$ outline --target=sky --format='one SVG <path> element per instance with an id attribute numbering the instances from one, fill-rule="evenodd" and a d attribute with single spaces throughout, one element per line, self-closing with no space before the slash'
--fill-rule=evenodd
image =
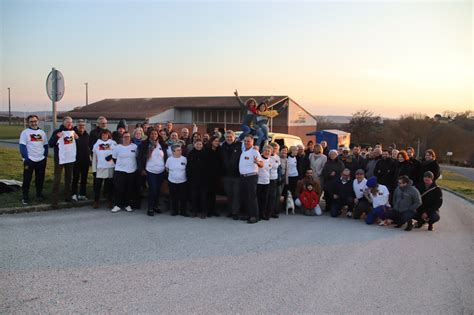
<path id="1" fill-rule="evenodd" d="M 58 111 L 85 105 L 85 81 L 89 87 L 89 103 L 108 98 L 195 96 L 231 96 L 236 88 L 243 95 L 288 95 L 314 115 L 350 115 L 358 110 L 367 109 L 386 117 L 397 117 L 402 114 L 421 113 L 432 115 L 448 110 L 457 111 L 474 110 L 473 1 L 379 1 L 375 2 L 269 1 L 258 2 L 138 1 L 109 0 L 87 1 L 0 0 L 1 88 L 1 110 L 8 110 L 7 87 L 11 88 L 12 111 L 51 110 L 51 103 L 46 95 L 45 80 L 52 67 L 61 71 L 65 79 L 66 90 L 63 98 L 58 104 Z"/>

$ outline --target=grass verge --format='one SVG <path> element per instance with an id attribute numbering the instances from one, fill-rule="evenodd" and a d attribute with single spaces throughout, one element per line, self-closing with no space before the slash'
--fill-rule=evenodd
<path id="1" fill-rule="evenodd" d="M 2 161 L 2 166 L 0 169 L 0 179 L 12 179 L 20 181 L 23 181 L 23 164 L 19 150 L 15 149 L 2 147 L 0 150 L 0 161 Z M 43 191 L 46 200 L 41 203 L 50 203 L 53 179 L 54 165 L 53 157 L 50 155 L 47 162 L 45 181 Z M 0 208 L 19 207 L 21 203 L 22 194 L 21 189 L 19 191 L 8 193 L 0 194 Z M 33 205 L 40 204 L 34 199 L 36 190 L 33 177 L 30 188 L 30 200 Z M 87 196 L 92 197 L 92 184 L 93 180 L 92 175 L 89 171 L 87 190 Z M 62 181 L 60 191 L 59 201 L 65 200 L 64 199 L 63 185 L 64 181 Z"/>
<path id="2" fill-rule="evenodd" d="M 437 182 L 440 187 L 449 189 L 454 191 L 466 197 L 474 200 L 474 182 L 468 178 L 464 176 L 447 170 L 442 170 L 442 178 L 437 180 Z"/>
<path id="3" fill-rule="evenodd" d="M 23 125 L 16 125 L 0 124 L 0 139 L 18 139 L 23 129 Z"/>

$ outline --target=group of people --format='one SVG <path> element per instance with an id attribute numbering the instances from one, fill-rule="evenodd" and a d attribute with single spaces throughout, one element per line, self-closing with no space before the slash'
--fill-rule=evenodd
<path id="1" fill-rule="evenodd" d="M 42 200 L 44 176 L 49 147 L 54 148 L 54 175 L 52 195 L 52 207 L 58 207 L 59 190 L 63 171 L 65 202 L 86 200 L 87 176 L 92 164 L 94 208 L 99 208 L 102 194 L 112 212 L 140 210 L 142 197 L 147 193 L 147 213 L 150 217 L 162 212 L 159 201 L 163 198 L 172 214 L 204 218 L 220 215 L 216 205 L 216 196 L 223 187 L 227 200 L 227 215 L 236 220 L 245 220 L 249 223 L 278 218 L 289 199 L 306 215 L 322 215 L 323 209 L 335 218 L 343 213 L 355 219 L 364 219 L 367 224 L 395 224 L 398 228 L 407 223 L 406 230 L 411 230 L 413 219 L 417 221 L 416 228 L 428 223 L 430 231 L 439 219 L 439 209 L 442 203 L 442 192 L 435 182 L 440 174 L 434 151 L 428 149 L 422 162 L 415 158 L 413 147 L 398 151 L 393 144 L 387 150 L 379 144 L 372 149 L 356 145 L 351 149 L 343 147 L 330 151 L 324 141 L 318 144 L 309 141 L 306 148 L 302 145 L 288 147 L 268 142 L 266 122 L 258 123 L 259 113 L 270 112 L 265 101 L 250 118 L 252 122 L 241 127 L 246 130 L 238 139 L 232 130 L 216 130 L 212 133 L 202 135 L 194 127 L 192 135 L 186 127 L 177 132 L 169 121 L 164 128 L 161 124 L 137 124 L 133 132 L 129 132 L 125 122 L 121 121 L 114 132 L 108 129 L 107 118 L 100 116 L 97 121 L 97 127 L 88 134 L 84 120 L 78 120 L 74 127 L 72 117 L 64 117 L 62 124 L 47 141 L 45 132 L 38 128 L 38 117 L 32 114 L 27 118 L 29 127 L 20 135 L 20 151 L 24 161 L 23 204 L 29 204 L 29 187 L 35 171 L 36 197 Z M 248 109 L 257 104 L 254 100 L 240 103 Z M 278 114 L 274 112 L 261 115 L 268 118 Z M 325 199 L 325 208 L 319 203 Z"/>

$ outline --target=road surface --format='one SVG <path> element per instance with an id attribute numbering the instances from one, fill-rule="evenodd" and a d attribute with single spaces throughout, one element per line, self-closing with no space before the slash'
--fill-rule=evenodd
<path id="1" fill-rule="evenodd" d="M 455 173 L 460 174 L 468 178 L 473 181 L 474 181 L 474 168 L 459 167 L 455 166 L 445 165 L 441 165 L 441 168 L 444 169 L 451 171 Z"/>
<path id="2" fill-rule="evenodd" d="M 108 211 L 87 208 L 38 213 L 0 216 L 0 313 L 203 313 L 280 313 L 284 314 L 307 313 L 407 313 L 474 314 L 474 205 L 445 192 L 445 201 L 436 231 L 418 230 L 408 232 L 390 227 L 368 226 L 361 222 L 345 218 L 285 216 L 277 220 L 250 225 L 220 217 L 205 220 L 161 215 L 150 218 L 142 212 L 113 214 Z"/>

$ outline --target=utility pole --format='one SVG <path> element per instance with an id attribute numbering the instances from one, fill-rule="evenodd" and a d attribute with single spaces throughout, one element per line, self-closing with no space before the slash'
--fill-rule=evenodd
<path id="1" fill-rule="evenodd" d="M 9 125 L 11 125 L 11 104 L 10 91 L 10 87 L 8 87 L 8 96 L 9 112 Z"/>
<path id="2" fill-rule="evenodd" d="M 84 83 L 86 88 L 86 107 L 88 104 L 88 83 L 86 83 L 88 82 Z"/>

